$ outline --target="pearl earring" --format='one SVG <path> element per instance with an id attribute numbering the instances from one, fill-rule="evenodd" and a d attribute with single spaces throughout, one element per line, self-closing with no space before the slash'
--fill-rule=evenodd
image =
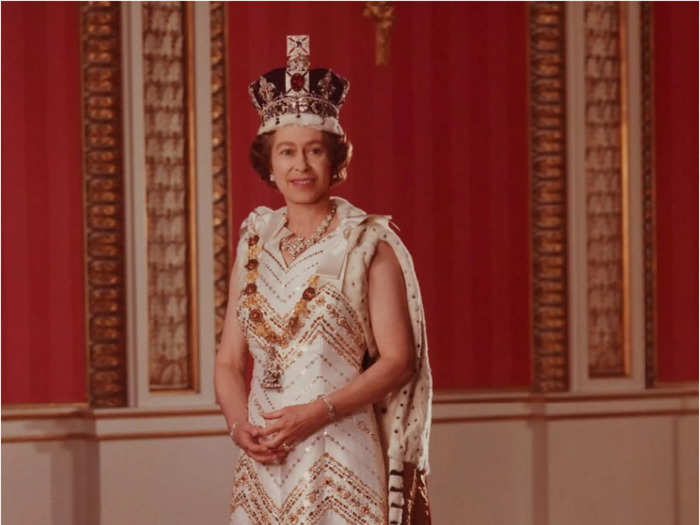
<path id="1" fill-rule="evenodd" d="M 270 174 L 269 178 L 271 182 L 274 182 L 275 178 L 274 173 L 270 173 Z"/>

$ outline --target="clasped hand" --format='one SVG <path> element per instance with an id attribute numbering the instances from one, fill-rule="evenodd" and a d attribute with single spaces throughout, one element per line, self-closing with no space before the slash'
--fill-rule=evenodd
<path id="1" fill-rule="evenodd" d="M 277 410 L 260 414 L 266 419 L 273 422 L 267 426 L 263 427 L 244 422 L 237 426 L 234 435 L 234 440 L 247 454 L 258 462 L 266 464 L 282 462 L 295 445 L 323 426 L 326 421 L 327 413 L 325 404 L 319 400 L 311 403 L 293 405 Z"/>

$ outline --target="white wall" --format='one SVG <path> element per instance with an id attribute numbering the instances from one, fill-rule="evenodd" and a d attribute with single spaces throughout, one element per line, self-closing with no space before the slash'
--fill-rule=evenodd
<path id="1" fill-rule="evenodd" d="M 693 525 L 698 523 L 698 446 L 697 391 L 656 391 L 642 394 L 562 395 L 543 398 L 526 394 L 502 395 L 438 394 L 434 408 L 429 487 L 434 524 L 581 525 Z M 73 409 L 3 411 L 2 478 L 2 519 L 5 524 L 100 525 L 178 525 L 226 523 L 232 476 L 233 447 L 225 433 L 224 422 L 215 407 L 174 410 L 116 409 L 80 412 Z"/>

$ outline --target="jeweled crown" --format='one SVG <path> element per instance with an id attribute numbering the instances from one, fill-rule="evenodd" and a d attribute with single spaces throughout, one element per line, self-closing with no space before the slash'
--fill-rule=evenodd
<path id="1" fill-rule="evenodd" d="M 349 89 L 349 82 L 330 69 L 322 68 L 310 69 L 310 35 L 288 35 L 286 39 L 287 45 L 287 66 L 269 71 L 248 86 L 251 99 L 261 118 L 258 135 L 288 124 L 296 124 L 314 127 L 340 135 L 345 135 L 339 123 L 339 113 Z"/>

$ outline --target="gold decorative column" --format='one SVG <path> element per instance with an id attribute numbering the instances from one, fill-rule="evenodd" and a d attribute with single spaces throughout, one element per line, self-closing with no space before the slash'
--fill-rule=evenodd
<path id="1" fill-rule="evenodd" d="M 588 377 L 623 377 L 629 375 L 630 368 L 629 329 L 629 273 L 628 176 L 629 154 L 628 149 L 626 16 L 624 4 L 588 2 L 584 8 L 585 54 L 585 171 L 586 185 L 588 344 Z"/>
<path id="2" fill-rule="evenodd" d="M 557 2 L 538 2 L 529 4 L 530 36 L 530 74 L 529 85 L 530 107 L 530 146 L 532 283 L 533 387 L 536 392 L 568 391 L 569 381 L 568 369 L 569 349 L 568 336 L 567 217 L 566 162 L 566 117 L 564 4 Z"/>
<path id="3" fill-rule="evenodd" d="M 199 387 L 198 355 L 197 303 L 196 185 L 194 147 L 193 9 L 190 2 L 145 2 L 142 7 L 143 25 L 143 71 L 147 237 L 149 385 L 150 391 L 197 391 Z"/>
<path id="4" fill-rule="evenodd" d="M 231 219 L 231 195 L 229 189 L 229 139 L 228 98 L 227 81 L 228 77 L 227 48 L 227 11 L 225 2 L 210 2 L 211 53 L 212 141 L 213 164 L 212 168 L 214 249 L 215 339 L 217 346 L 222 334 L 228 298 L 228 281 L 233 261 L 233 255 Z"/>
<path id="5" fill-rule="evenodd" d="M 81 48 L 81 101 L 84 232 L 87 398 L 90 407 L 118 407 L 127 405 L 125 280 L 124 257 L 124 198 L 123 169 L 120 7 L 118 2 L 81 3 L 80 16 Z"/>

